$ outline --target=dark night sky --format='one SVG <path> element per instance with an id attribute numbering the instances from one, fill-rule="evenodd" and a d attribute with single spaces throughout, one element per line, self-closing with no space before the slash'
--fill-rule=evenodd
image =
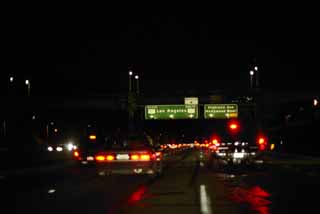
<path id="1" fill-rule="evenodd" d="M 142 90 L 150 92 L 154 91 L 187 90 L 211 90 L 227 88 L 245 88 L 249 86 L 248 75 L 249 65 L 256 59 L 261 69 L 262 87 L 270 89 L 320 90 L 319 81 L 317 77 L 319 56 L 319 35 L 316 28 L 316 17 L 292 18 L 286 16 L 261 19 L 255 17 L 254 21 L 248 19 L 241 21 L 234 17 L 227 19 L 223 16 L 218 18 L 207 15 L 194 15 L 184 16 L 168 14 L 130 16 L 103 16 L 90 19 L 71 17 L 67 19 L 43 19 L 36 17 L 18 18 L 6 24 L 6 39 L 2 39 L 4 58 L 1 81 L 6 82 L 7 75 L 12 74 L 21 81 L 26 78 L 31 78 L 34 95 L 59 94 L 108 93 L 125 91 L 127 87 L 127 78 L 128 66 L 132 67 L 134 71 L 140 74 Z M 3 88 L 7 84 L 1 84 Z"/>

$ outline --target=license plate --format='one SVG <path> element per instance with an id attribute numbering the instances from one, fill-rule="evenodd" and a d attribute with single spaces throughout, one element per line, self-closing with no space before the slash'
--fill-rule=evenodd
<path id="1" fill-rule="evenodd" d="M 95 159 L 93 158 L 95 157 L 89 156 L 87 157 L 87 161 L 93 161 Z"/>
<path id="2" fill-rule="evenodd" d="M 244 157 L 244 153 L 234 153 L 234 158 L 243 158 Z"/>
<path id="3" fill-rule="evenodd" d="M 119 154 L 116 156 L 117 160 L 129 160 L 129 155 L 127 154 Z"/>

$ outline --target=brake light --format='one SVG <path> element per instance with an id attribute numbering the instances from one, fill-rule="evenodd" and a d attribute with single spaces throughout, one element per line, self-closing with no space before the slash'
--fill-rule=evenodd
<path id="1" fill-rule="evenodd" d="M 140 156 L 140 159 L 144 161 L 149 161 L 150 159 L 150 155 L 146 154 L 144 154 Z"/>
<path id="2" fill-rule="evenodd" d="M 79 157 L 79 152 L 77 151 L 74 152 L 74 157 Z"/>
<path id="3" fill-rule="evenodd" d="M 236 130 L 238 127 L 238 125 L 234 123 L 233 123 L 229 125 L 230 129 L 232 130 Z"/>
<path id="4" fill-rule="evenodd" d="M 259 146 L 259 150 L 262 151 L 266 149 L 266 146 L 264 144 L 260 144 Z"/>
<path id="5" fill-rule="evenodd" d="M 259 143 L 260 145 L 265 143 L 265 139 L 262 137 L 260 137 L 258 141 L 258 145 Z"/>
<path id="6" fill-rule="evenodd" d="M 90 135 L 89 138 L 91 140 L 96 140 L 96 135 Z"/>
<path id="7" fill-rule="evenodd" d="M 265 150 L 267 145 L 267 141 L 265 137 L 263 136 L 259 136 L 257 139 L 257 143 L 259 146 L 259 150 L 261 151 Z"/>
<path id="8" fill-rule="evenodd" d="M 131 160 L 139 160 L 139 155 L 131 155 Z"/>
<path id="9" fill-rule="evenodd" d="M 113 161 L 115 159 L 113 155 L 107 155 L 106 158 L 107 161 Z"/>
<path id="10" fill-rule="evenodd" d="M 105 161 L 105 157 L 101 155 L 95 157 L 96 160 L 102 162 L 100 161 Z"/>
<path id="11" fill-rule="evenodd" d="M 238 121 L 237 120 L 233 120 L 229 122 L 228 125 L 228 129 L 232 132 L 238 132 L 240 128 L 240 125 Z"/>

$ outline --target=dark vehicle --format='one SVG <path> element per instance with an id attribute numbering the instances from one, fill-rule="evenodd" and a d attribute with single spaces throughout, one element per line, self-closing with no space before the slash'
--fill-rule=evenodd
<path id="1" fill-rule="evenodd" d="M 263 152 L 267 150 L 267 138 L 265 133 L 254 123 L 248 121 L 234 120 L 222 120 L 218 121 L 215 121 L 213 126 L 214 128 L 212 134 L 208 138 L 214 149 L 211 157 L 211 161 L 220 163 L 229 164 L 252 164 L 261 162 L 259 159 L 263 153 Z"/>
<path id="2" fill-rule="evenodd" d="M 100 174 L 147 174 L 153 176 L 162 174 L 162 155 L 151 142 L 147 135 L 141 134 L 131 134 L 119 140 L 111 142 L 109 141 L 95 156 L 95 162 Z"/>
<path id="3" fill-rule="evenodd" d="M 85 165 L 90 164 L 94 164 L 94 156 L 105 143 L 105 138 L 101 135 L 97 135 L 96 133 L 92 133 L 85 136 L 80 139 L 80 144 L 78 148 L 73 152 L 74 158 L 80 163 Z"/>

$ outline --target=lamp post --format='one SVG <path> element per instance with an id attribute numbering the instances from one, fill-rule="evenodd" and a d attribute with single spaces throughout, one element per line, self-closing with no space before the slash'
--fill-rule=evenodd
<path id="1" fill-rule="evenodd" d="M 129 87 L 128 88 L 130 93 L 132 90 L 132 77 L 133 73 L 130 69 L 129 72 Z"/>
<path id="2" fill-rule="evenodd" d="M 253 77 L 255 73 L 253 70 L 250 70 L 249 74 L 250 76 L 250 89 L 254 88 L 253 87 Z"/>
<path id="3" fill-rule="evenodd" d="M 27 85 L 28 95 L 29 97 L 30 95 L 31 85 L 29 80 L 25 80 L 25 84 Z"/>
<path id="4" fill-rule="evenodd" d="M 139 94 L 139 75 L 135 75 L 136 85 L 136 93 Z"/>
<path id="5" fill-rule="evenodd" d="M 256 88 L 260 87 L 259 86 L 259 73 L 258 66 L 254 66 L 255 75 L 256 81 Z"/>

